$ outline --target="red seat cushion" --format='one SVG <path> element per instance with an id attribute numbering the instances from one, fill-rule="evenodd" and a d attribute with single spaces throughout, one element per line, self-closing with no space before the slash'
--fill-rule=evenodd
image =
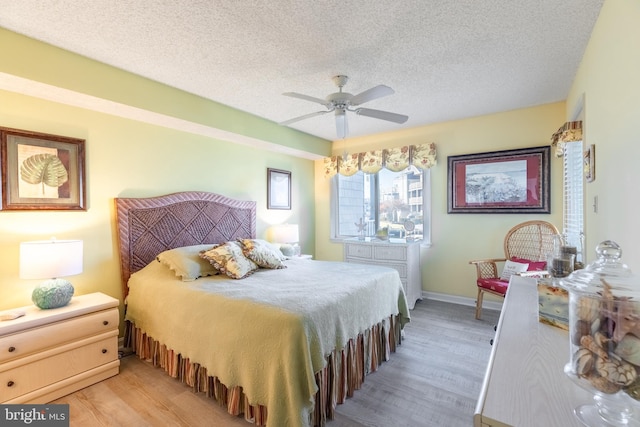
<path id="1" fill-rule="evenodd" d="M 515 257 L 511 257 L 511 261 L 517 262 L 520 263 L 525 263 L 529 264 L 527 271 L 546 271 L 546 261 L 533 261 L 521 258 Z"/>
<path id="2" fill-rule="evenodd" d="M 508 286 L 508 282 L 501 280 L 497 278 L 485 278 L 477 280 L 477 285 L 478 287 L 497 292 L 503 295 L 506 294 Z"/>

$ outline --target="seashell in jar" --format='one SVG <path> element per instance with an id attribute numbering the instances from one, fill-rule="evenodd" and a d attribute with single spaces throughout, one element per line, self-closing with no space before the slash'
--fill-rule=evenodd
<path id="1" fill-rule="evenodd" d="M 585 348 L 592 352 L 600 358 L 604 359 L 608 359 L 609 356 L 607 352 L 596 343 L 595 339 L 591 336 L 583 336 L 580 340 L 580 345 Z"/>
<path id="2" fill-rule="evenodd" d="M 572 331 L 572 343 L 576 345 L 580 345 L 580 339 L 584 336 L 591 335 L 591 323 L 584 320 L 579 320 L 575 322 L 574 327 Z"/>
<path id="3" fill-rule="evenodd" d="M 626 361 L 635 365 L 640 365 L 640 338 L 638 338 L 633 335 L 627 334 L 618 343 L 614 352 L 617 355 Z"/>
<path id="4" fill-rule="evenodd" d="M 611 339 L 607 337 L 604 333 L 599 331 L 593 334 L 593 339 L 597 346 L 605 351 L 609 356 L 614 351 L 615 345 Z"/>
<path id="5" fill-rule="evenodd" d="M 602 392 L 606 394 L 613 394 L 621 390 L 621 387 L 609 381 L 605 378 L 597 375 L 598 374 L 593 374 L 585 378 L 590 382 L 593 387 Z"/>
<path id="6" fill-rule="evenodd" d="M 602 322 L 600 318 L 597 318 L 591 325 L 591 334 L 594 334 L 601 329 Z"/>
<path id="7" fill-rule="evenodd" d="M 631 385 L 637 377 L 637 372 L 634 366 L 622 360 L 618 360 L 614 358 L 610 359 L 605 359 L 598 357 L 595 363 L 596 370 L 600 376 L 617 385 L 622 386 Z"/>
<path id="8" fill-rule="evenodd" d="M 585 377 L 589 375 L 593 370 L 595 366 L 595 359 L 593 353 L 589 350 L 585 348 L 580 348 L 574 355 L 573 359 L 575 363 L 575 370 L 576 374 L 580 377 Z"/>
<path id="9" fill-rule="evenodd" d="M 592 323 L 595 319 L 599 317 L 600 313 L 600 300 L 595 298 L 588 297 L 584 297 L 584 296 L 579 298 L 576 309 L 577 317 L 582 320 Z"/>
<path id="10" fill-rule="evenodd" d="M 638 379 L 628 386 L 624 388 L 624 391 L 631 397 L 636 400 L 640 400 L 640 378 L 636 378 Z"/>

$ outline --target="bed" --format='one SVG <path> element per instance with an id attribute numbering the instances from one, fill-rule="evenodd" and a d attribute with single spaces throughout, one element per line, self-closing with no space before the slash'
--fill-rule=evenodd
<path id="1" fill-rule="evenodd" d="M 125 341 L 140 358 L 151 362 L 173 376 L 225 406 L 231 415 L 242 415 L 251 423 L 273 427 L 321 426 L 334 417 L 335 407 L 360 388 L 367 374 L 376 370 L 401 343 L 401 329 L 411 318 L 398 272 L 392 268 L 295 258 L 281 260 L 279 265 L 260 265 L 240 280 L 216 263 L 212 273 L 201 262 L 196 272 L 180 273 L 167 254 L 183 259 L 184 250 L 211 253 L 227 247 L 265 247 L 270 245 L 256 237 L 256 204 L 206 192 L 184 192 L 149 198 L 115 198 L 126 322 Z"/>

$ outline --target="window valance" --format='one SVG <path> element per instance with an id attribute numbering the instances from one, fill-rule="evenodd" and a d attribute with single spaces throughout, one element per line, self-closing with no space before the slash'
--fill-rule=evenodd
<path id="1" fill-rule="evenodd" d="M 582 121 L 573 121 L 571 122 L 567 122 L 554 133 L 551 138 L 551 144 L 555 151 L 556 157 L 564 157 L 565 143 L 570 142 L 583 140 Z"/>
<path id="2" fill-rule="evenodd" d="M 349 176 L 353 175 L 360 170 L 365 173 L 372 174 L 377 173 L 383 168 L 396 172 L 402 171 L 412 165 L 421 169 L 428 169 L 436 164 L 436 150 L 434 142 L 417 145 L 411 145 L 400 147 L 387 149 L 375 150 L 359 153 L 347 154 L 343 156 L 333 156 L 324 159 L 325 178 L 329 178 L 338 173 L 342 175 Z"/>

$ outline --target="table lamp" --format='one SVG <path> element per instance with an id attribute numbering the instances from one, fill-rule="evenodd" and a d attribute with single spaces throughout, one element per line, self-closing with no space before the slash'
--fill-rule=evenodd
<path id="1" fill-rule="evenodd" d="M 83 260 L 83 241 L 79 240 L 53 240 L 22 242 L 20 246 L 20 279 L 48 279 L 40 284 L 33 290 L 32 299 L 35 305 L 42 309 L 50 309 L 64 306 L 69 303 L 74 293 L 74 289 L 71 283 L 62 277 L 80 274 L 82 270 Z"/>
<path id="2" fill-rule="evenodd" d="M 299 228 L 297 224 L 282 224 L 273 226 L 271 235 L 273 242 L 283 244 L 280 248 L 281 252 L 286 256 L 300 256 L 300 248 L 298 244 L 299 240 Z"/>

